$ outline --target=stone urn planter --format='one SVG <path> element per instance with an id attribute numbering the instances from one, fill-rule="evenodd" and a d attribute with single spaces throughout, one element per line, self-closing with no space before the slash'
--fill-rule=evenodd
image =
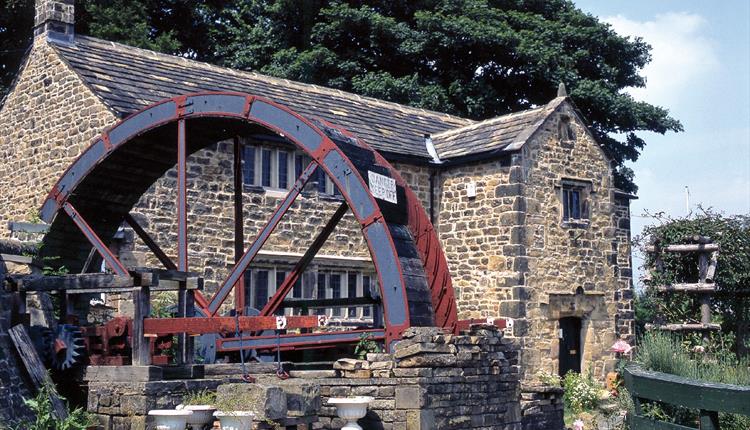
<path id="1" fill-rule="evenodd" d="M 192 411 L 184 410 L 152 410 L 148 412 L 149 416 L 153 417 L 154 421 L 154 428 L 157 430 L 184 430 L 187 424 L 187 419 L 192 413 Z"/>
<path id="2" fill-rule="evenodd" d="M 178 409 L 190 411 L 193 413 L 187 417 L 187 424 L 190 425 L 193 430 L 209 429 L 213 427 L 214 418 L 214 414 L 216 411 L 216 407 L 209 405 L 181 405 L 176 408 Z"/>
<path id="3" fill-rule="evenodd" d="M 220 420 L 220 430 L 251 430 L 253 422 L 254 413 L 247 411 L 232 411 L 228 412 L 222 411 L 216 411 L 213 415 Z"/>
<path id="4" fill-rule="evenodd" d="M 336 398 L 330 398 L 327 403 L 336 406 L 338 416 L 348 422 L 340 430 L 363 430 L 362 427 L 357 424 L 357 420 L 364 417 L 367 413 L 368 406 L 375 398 L 368 396 L 356 396 L 358 397 Z"/>

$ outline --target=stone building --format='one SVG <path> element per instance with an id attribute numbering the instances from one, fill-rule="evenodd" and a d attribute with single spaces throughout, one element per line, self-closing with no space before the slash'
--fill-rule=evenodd
<path id="1" fill-rule="evenodd" d="M 329 89 L 216 66 L 74 34 L 72 1 L 37 0 L 36 36 L 0 112 L 0 184 L 0 238 L 9 236 L 7 221 L 29 220 L 66 167 L 105 129 L 122 118 L 158 100 L 196 91 L 232 91 L 264 96 L 305 115 L 338 124 L 366 141 L 395 166 L 420 198 L 436 227 L 450 266 L 461 318 L 504 317 L 512 321 L 511 335 L 519 340 L 526 379 L 540 371 L 592 370 L 599 376 L 614 364 L 609 348 L 616 338 L 632 335 L 629 195 L 615 189 L 610 161 L 597 143 L 562 86 L 547 105 L 479 122 Z M 218 142 L 212 147 L 190 155 L 188 185 L 191 269 L 202 273 L 211 292 L 234 265 L 232 213 L 233 142 Z M 323 176 L 312 181 L 270 240 L 245 278 L 249 305 L 260 308 L 318 230 L 340 203 L 336 188 Z M 305 158 L 279 140 L 250 135 L 236 137 L 242 144 L 243 193 L 245 237 L 252 238 L 295 179 Z M 348 297 L 364 295 L 372 286 L 370 257 L 353 220 L 343 220 L 293 293 L 295 297 Z M 152 187 L 131 212 L 168 253 L 173 253 L 176 234 L 174 170 L 169 172 Z M 111 245 L 129 265 L 157 265 L 131 231 L 125 228 Z M 372 319 L 373 310 L 363 305 L 342 310 L 325 310 L 333 319 Z"/>

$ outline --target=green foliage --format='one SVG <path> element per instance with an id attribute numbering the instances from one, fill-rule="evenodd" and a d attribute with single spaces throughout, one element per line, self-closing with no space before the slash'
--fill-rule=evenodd
<path id="1" fill-rule="evenodd" d="M 538 380 L 544 385 L 558 387 L 562 387 L 562 378 L 555 374 L 543 371 L 538 371 L 537 376 Z"/>
<path id="2" fill-rule="evenodd" d="M 584 375 L 571 371 L 564 376 L 562 382 L 564 389 L 564 399 L 566 408 L 575 414 L 579 414 L 585 411 L 593 410 L 599 403 L 603 389 L 599 382 L 595 381 L 591 373 Z"/>
<path id="3" fill-rule="evenodd" d="M 0 0 L 0 105 L 8 89 L 31 43 L 32 38 L 34 14 L 34 0 Z"/>
<path id="4" fill-rule="evenodd" d="M 216 393 L 205 389 L 199 391 L 189 392 L 183 399 L 183 405 L 213 405 L 216 401 Z"/>
<path id="5" fill-rule="evenodd" d="M 528 1 L 516 0 L 417 0 L 411 1 L 335 0 L 84 0 L 76 3 L 76 32 L 232 67 L 317 84 L 423 108 L 432 109 L 479 120 L 544 104 L 554 97 L 559 82 L 565 83 L 573 100 L 590 123 L 593 133 L 617 165 L 616 186 L 634 192 L 633 173 L 623 162 L 636 160 L 646 143 L 636 134 L 645 130 L 660 133 L 683 130 L 681 124 L 663 108 L 635 100 L 622 89 L 646 85 L 640 72 L 650 60 L 650 47 L 641 40 L 618 36 L 611 26 L 578 9 L 571 0 Z M 7 9 L 0 19 L 0 45 L 22 50 L 16 54 L 0 56 L 0 87 L 7 86 L 31 37 L 32 0 L 4 0 Z"/>
<path id="6" fill-rule="evenodd" d="M 94 423 L 91 418 L 83 409 L 79 408 L 69 412 L 67 418 L 60 420 L 54 415 L 50 395 L 55 389 L 44 386 L 38 393 L 36 397 L 25 401 L 26 404 L 37 417 L 33 422 L 23 422 L 13 429 L 18 430 L 84 430 Z"/>
<path id="7" fill-rule="evenodd" d="M 380 353 L 381 349 L 377 342 L 372 339 L 370 333 L 365 333 L 360 336 L 358 343 L 355 346 L 354 352 L 356 357 L 363 360 L 366 359 L 367 353 Z"/>
<path id="8" fill-rule="evenodd" d="M 634 360 L 646 369 L 689 378 L 721 383 L 750 386 L 750 359 L 739 359 L 727 349 L 699 352 L 687 350 L 679 337 L 655 331 L 644 336 L 637 348 Z M 697 418 L 697 411 L 660 402 L 643 402 L 643 415 L 653 419 L 684 425 L 695 425 Z M 737 430 L 750 428 L 750 417 L 720 413 L 721 429 Z"/>
<path id="9" fill-rule="evenodd" d="M 723 348 L 723 344 L 730 342 L 734 351 L 740 354 L 746 354 L 750 345 L 750 324 L 750 296 L 733 293 L 739 291 L 750 291 L 750 218 L 746 215 L 726 216 L 711 210 L 702 210 L 699 214 L 688 218 L 672 219 L 659 214 L 654 217 L 659 222 L 645 228 L 642 236 L 636 239 L 642 250 L 646 245 L 654 243 L 671 244 L 686 243 L 687 238 L 696 235 L 707 236 L 721 247 L 714 282 L 720 288 L 711 303 L 713 322 L 722 324 L 722 334 L 712 334 L 710 341 L 703 346 L 712 349 Z M 700 305 L 695 297 L 687 294 L 658 294 L 649 288 L 637 296 L 635 303 L 636 319 L 641 329 L 645 323 L 682 322 L 700 322 Z M 698 279 L 697 254 L 662 253 L 663 269 L 652 278 L 649 285 L 664 285 L 679 282 L 694 282 Z M 691 346 L 702 345 L 700 334 L 691 334 L 682 339 Z M 647 267 L 654 265 L 655 256 L 644 252 Z"/>

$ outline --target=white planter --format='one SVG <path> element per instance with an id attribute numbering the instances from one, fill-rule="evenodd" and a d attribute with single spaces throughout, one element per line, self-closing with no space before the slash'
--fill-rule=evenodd
<path id="1" fill-rule="evenodd" d="M 147 415 L 154 417 L 154 425 L 156 430 L 184 430 L 186 426 L 188 417 L 192 414 L 192 411 L 186 410 L 150 410 Z"/>
<path id="2" fill-rule="evenodd" d="M 337 410 L 337 415 L 348 422 L 340 430 L 363 430 L 362 427 L 357 424 L 358 419 L 365 417 L 369 405 L 375 398 L 368 396 L 356 396 L 358 397 L 340 398 L 330 398 L 327 403 L 336 406 Z"/>
<path id="3" fill-rule="evenodd" d="M 220 422 L 221 430 L 251 430 L 253 422 L 254 414 L 248 411 L 233 411 L 231 412 L 217 411 L 213 413 L 215 417 L 219 418 Z"/>
<path id="4" fill-rule="evenodd" d="M 181 409 L 192 411 L 192 413 L 187 420 L 187 424 L 191 425 L 194 430 L 199 430 L 206 426 L 212 427 L 214 420 L 214 412 L 216 411 L 215 407 L 208 405 L 186 405 Z"/>

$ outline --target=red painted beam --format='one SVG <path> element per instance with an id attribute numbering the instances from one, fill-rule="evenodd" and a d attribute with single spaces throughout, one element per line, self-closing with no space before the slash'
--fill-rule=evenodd
<path id="1" fill-rule="evenodd" d="M 99 253 L 106 262 L 109 267 L 118 275 L 127 276 L 129 275 L 128 271 L 115 255 L 114 255 L 70 202 L 65 202 L 62 207 L 74 223 L 81 231 L 94 248 L 96 248 Z"/>
<path id="2" fill-rule="evenodd" d="M 144 334 L 152 336 L 180 333 L 194 334 L 221 333 L 235 333 L 237 329 L 237 319 L 239 322 L 239 331 L 258 331 L 279 329 L 278 323 L 280 318 L 285 319 L 284 329 L 319 328 L 319 316 L 290 316 L 286 317 L 268 316 L 241 316 L 236 319 L 232 317 L 197 317 L 175 318 L 144 318 Z"/>

